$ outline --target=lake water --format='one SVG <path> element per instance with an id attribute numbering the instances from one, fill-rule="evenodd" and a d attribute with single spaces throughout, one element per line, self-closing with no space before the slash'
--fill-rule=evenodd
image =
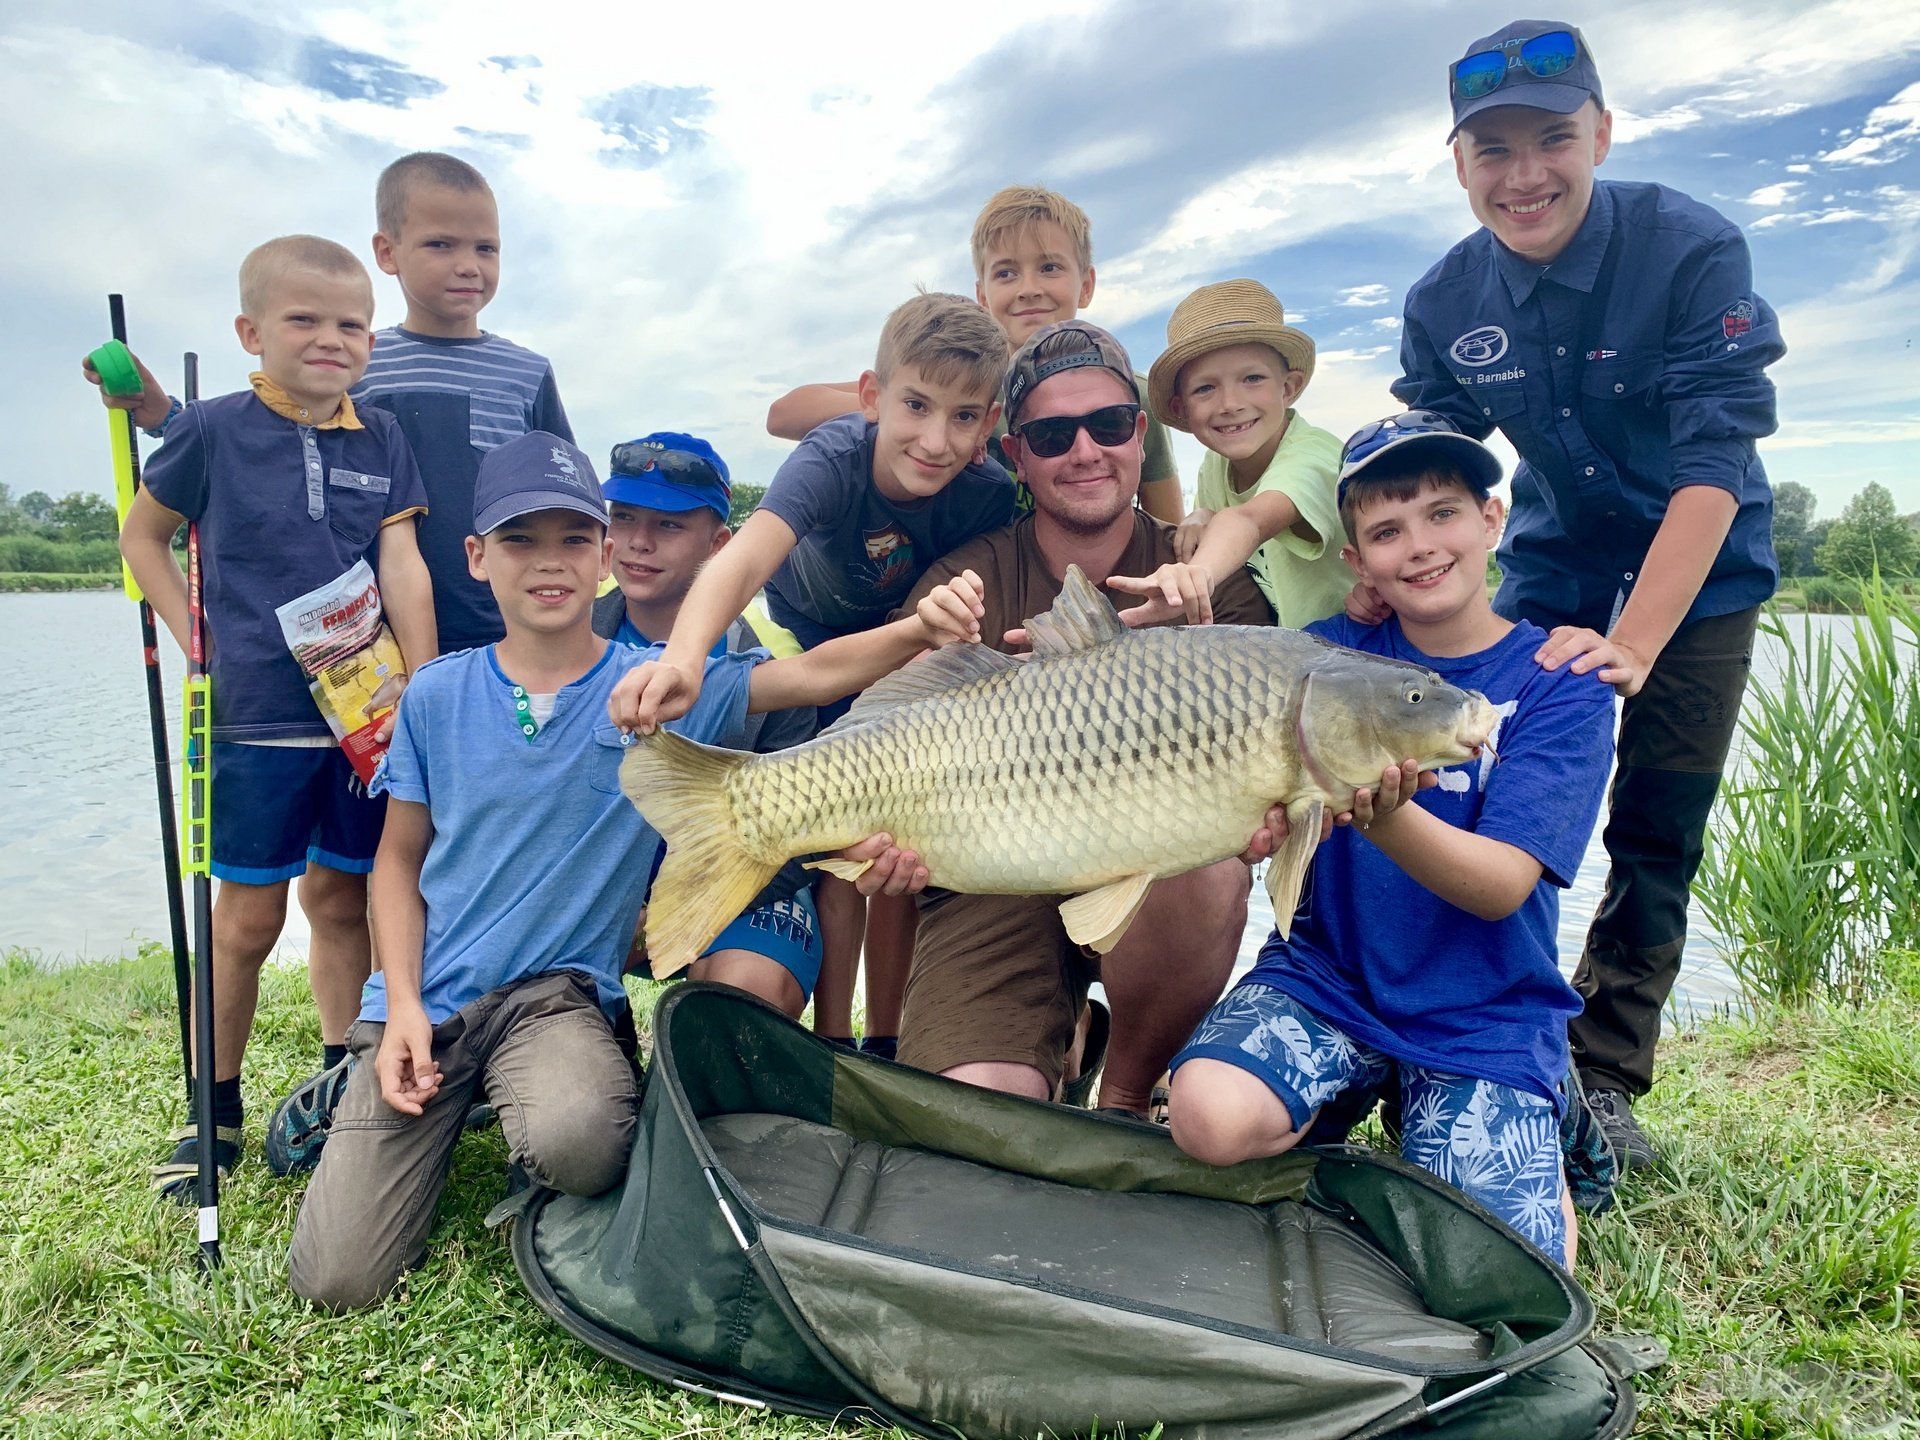
<path id="1" fill-rule="evenodd" d="M 0 653 L 14 696 L 0 713 L 0 945 L 28 947 L 54 958 L 104 957 L 127 952 L 143 940 L 167 938 L 167 915 L 159 858 L 158 824 L 136 611 L 117 592 L 0 596 Z M 1714 935 L 1696 907 L 1677 1003 L 1688 1009 L 1724 1005 L 1734 998 L 1732 978 L 1717 954 Z M 1597 831 L 1574 886 L 1562 897 L 1561 952 L 1570 970 L 1603 887 L 1607 861 Z M 1273 924 L 1263 884 L 1255 884 L 1241 963 L 1249 966 Z M 164 638 L 162 652 L 177 777 L 180 656 Z M 1761 636 L 1753 684 L 1769 685 L 1779 666 L 1778 642 Z M 303 917 L 293 903 L 283 945 L 298 951 L 307 939 Z M 1807 617 L 1792 624 L 1829 629 L 1846 623 L 1834 617 Z"/>

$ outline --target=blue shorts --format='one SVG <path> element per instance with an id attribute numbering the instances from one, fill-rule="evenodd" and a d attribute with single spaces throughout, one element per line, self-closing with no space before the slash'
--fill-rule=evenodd
<path id="1" fill-rule="evenodd" d="M 1563 1183 L 1559 1119 L 1550 1099 L 1487 1080 L 1440 1072 L 1404 1062 L 1399 1065 L 1404 1120 L 1400 1154 L 1473 1198 L 1558 1263 L 1564 1258 L 1566 1237 L 1561 1201 Z M 1196 1057 L 1222 1061 L 1254 1074 L 1285 1104 L 1297 1132 L 1331 1099 L 1352 1087 L 1378 1087 L 1396 1067 L 1393 1059 L 1355 1040 L 1278 989 L 1259 983 L 1238 986 L 1218 1002 L 1171 1064 L 1173 1069 Z"/>
<path id="2" fill-rule="evenodd" d="M 216 741 L 211 745 L 212 871 L 217 878 L 262 886 L 299 877 L 311 862 L 350 874 L 369 874 L 380 837 L 386 801 L 366 795 L 343 751 L 336 744 L 321 748 L 269 746 Z"/>
<path id="3" fill-rule="evenodd" d="M 799 984 L 803 1000 L 810 999 L 817 982 L 822 962 L 821 939 L 811 886 L 801 888 L 791 898 L 744 911 L 718 935 L 702 956 L 733 949 L 762 955 L 786 969 Z"/>

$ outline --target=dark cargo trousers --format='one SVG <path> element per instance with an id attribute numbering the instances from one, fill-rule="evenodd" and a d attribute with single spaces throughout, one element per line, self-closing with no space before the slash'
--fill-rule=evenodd
<path id="1" fill-rule="evenodd" d="M 1662 652 L 1640 693 L 1624 703 L 1603 840 L 1611 861 L 1604 897 L 1590 928 L 1573 980 L 1586 1005 L 1570 1026 L 1573 1060 L 1588 1088 L 1610 1088 L 1637 1097 L 1650 1088 L 1662 1010 L 1679 972 L 1686 938 L 1690 887 L 1702 859 L 1705 830 L 1728 754 L 1749 672 L 1758 607 L 1685 625 Z"/>
<path id="2" fill-rule="evenodd" d="M 596 999 L 592 980 L 573 972 L 554 972 L 488 993 L 434 1028 L 433 1055 L 441 1070 L 441 1086 L 418 1118 L 393 1110 L 382 1097 L 374 1063 L 386 1026 L 357 1021 L 347 1037 L 354 1064 L 298 1216 L 288 1259 L 290 1284 L 304 1298 L 332 1311 L 368 1305 L 380 1299 L 420 1260 L 460 1133 L 478 1090 L 495 1106 L 513 1158 L 538 1182 L 564 1192 L 589 1196 L 610 1188 L 624 1174 L 634 1126 L 636 1085 L 632 1063 Z"/>

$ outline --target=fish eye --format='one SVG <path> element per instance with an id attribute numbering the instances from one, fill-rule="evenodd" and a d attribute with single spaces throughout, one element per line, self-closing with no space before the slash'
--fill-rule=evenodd
<path id="1" fill-rule="evenodd" d="M 1405 693 L 1406 701 L 1410 704 L 1417 704 L 1421 702 L 1423 697 L 1423 692 L 1417 687 L 1410 687 Z"/>

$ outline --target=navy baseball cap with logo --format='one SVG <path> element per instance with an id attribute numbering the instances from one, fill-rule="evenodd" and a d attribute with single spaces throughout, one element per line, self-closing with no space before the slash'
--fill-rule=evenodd
<path id="1" fill-rule="evenodd" d="M 1371 464 L 1390 452 L 1421 448 L 1452 461 L 1473 490 L 1484 497 L 1501 479 L 1503 469 L 1497 457 L 1481 443 L 1460 432 L 1448 418 L 1430 410 L 1411 410 L 1367 424 L 1350 436 L 1344 447 L 1336 500 L 1343 505 L 1351 482 Z"/>
<path id="2" fill-rule="evenodd" d="M 547 431 L 531 431 L 489 451 L 481 460 L 475 483 L 474 533 L 484 536 L 516 517 L 544 510 L 569 510 L 607 525 L 609 516 L 596 474 L 587 455 L 571 442 Z"/>
<path id="3" fill-rule="evenodd" d="M 703 507 L 712 508 L 724 524 L 731 516 L 730 473 L 726 464 L 706 440 L 679 432 L 657 432 L 613 447 L 609 477 L 602 488 L 608 504 L 623 504 L 670 513 L 683 513 Z"/>
<path id="4" fill-rule="evenodd" d="M 1604 108 L 1600 81 L 1590 52 L 1578 28 L 1560 21 L 1521 20 L 1471 44 L 1461 59 L 1448 68 L 1453 121 L 1448 140 L 1476 113 L 1500 106 L 1520 106 L 1571 115 L 1590 98 Z"/>

